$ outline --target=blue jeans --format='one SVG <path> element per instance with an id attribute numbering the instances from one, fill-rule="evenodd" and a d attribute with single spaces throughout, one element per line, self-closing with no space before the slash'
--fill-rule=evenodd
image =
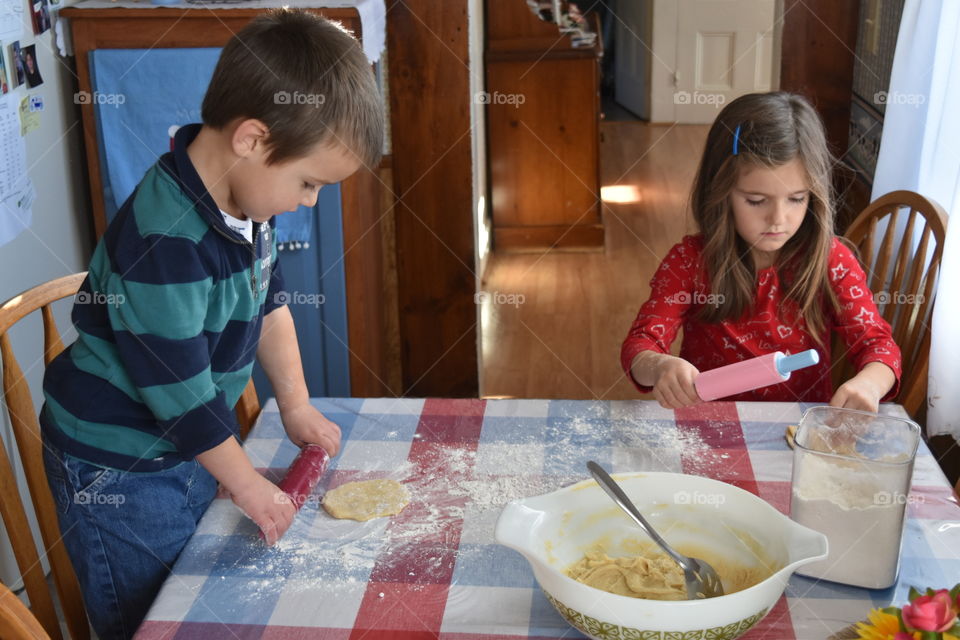
<path id="1" fill-rule="evenodd" d="M 49 485 L 55 502 L 64 543 L 79 580 L 90 622 L 101 640 L 127 639 L 132 636 L 143 619 L 177 558 L 215 494 L 217 482 L 196 460 L 156 473 L 133 473 L 96 466 L 64 454 L 44 442 L 44 463 Z"/>

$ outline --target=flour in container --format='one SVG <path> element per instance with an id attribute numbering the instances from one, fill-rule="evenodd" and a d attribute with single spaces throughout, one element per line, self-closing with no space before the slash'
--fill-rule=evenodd
<path id="1" fill-rule="evenodd" d="M 804 566 L 797 573 L 851 585 L 874 589 L 889 587 L 896 580 L 905 513 L 905 491 L 903 470 L 894 467 L 888 468 L 837 458 L 810 455 L 799 458 L 793 487 L 791 517 L 797 522 L 825 534 L 829 542 L 829 556 L 824 560 Z"/>

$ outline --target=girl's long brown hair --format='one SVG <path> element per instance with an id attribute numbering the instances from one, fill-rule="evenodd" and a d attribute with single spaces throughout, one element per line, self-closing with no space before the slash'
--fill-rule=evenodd
<path id="1" fill-rule="evenodd" d="M 711 290 L 723 304 L 703 305 L 698 316 L 707 323 L 741 319 L 755 304 L 757 271 L 750 248 L 736 231 L 730 196 L 742 169 L 753 167 L 778 167 L 798 157 L 806 171 L 810 191 L 806 215 L 798 231 L 779 252 L 775 264 L 787 299 L 796 303 L 801 318 L 820 347 L 825 330 L 824 300 L 836 310 L 839 304 L 828 282 L 828 260 L 834 233 L 834 208 L 831 183 L 832 158 L 827 147 L 822 121 L 808 101 L 801 96 L 784 92 L 747 94 L 734 100 L 721 111 L 710 130 L 691 194 L 693 216 L 703 236 L 703 267 Z M 733 155 L 734 135 L 739 126 L 738 153 Z M 793 322 L 799 318 L 783 318 Z"/>

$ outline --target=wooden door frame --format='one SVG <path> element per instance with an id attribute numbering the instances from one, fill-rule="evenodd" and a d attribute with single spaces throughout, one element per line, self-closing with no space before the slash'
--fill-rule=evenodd
<path id="1" fill-rule="evenodd" d="M 476 286 L 471 146 L 468 0 L 398 0 L 389 4 L 387 16 L 387 40 L 390 92 L 393 188 L 395 196 L 397 287 L 403 395 L 419 396 L 477 397 L 479 390 L 477 311 L 474 296 Z"/>
<path id="2" fill-rule="evenodd" d="M 848 149 L 850 115 L 853 98 L 853 76 L 859 19 L 859 4 L 826 0 L 783 0 L 780 72 L 780 89 L 805 95 L 812 102 L 823 119 L 831 152 L 839 157 Z"/>

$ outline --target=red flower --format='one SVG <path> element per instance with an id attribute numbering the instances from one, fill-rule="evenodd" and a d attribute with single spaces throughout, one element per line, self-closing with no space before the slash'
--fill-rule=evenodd
<path id="1" fill-rule="evenodd" d="M 925 595 L 918 597 L 911 603 L 903 606 L 902 611 L 902 620 L 908 628 L 922 631 L 943 632 L 950 629 L 956 620 L 956 614 L 949 593 L 946 589 L 941 589 L 932 596 Z"/>
<path id="2" fill-rule="evenodd" d="M 908 633 L 904 632 L 897 632 L 893 639 L 894 640 L 914 640 L 914 636 Z"/>

